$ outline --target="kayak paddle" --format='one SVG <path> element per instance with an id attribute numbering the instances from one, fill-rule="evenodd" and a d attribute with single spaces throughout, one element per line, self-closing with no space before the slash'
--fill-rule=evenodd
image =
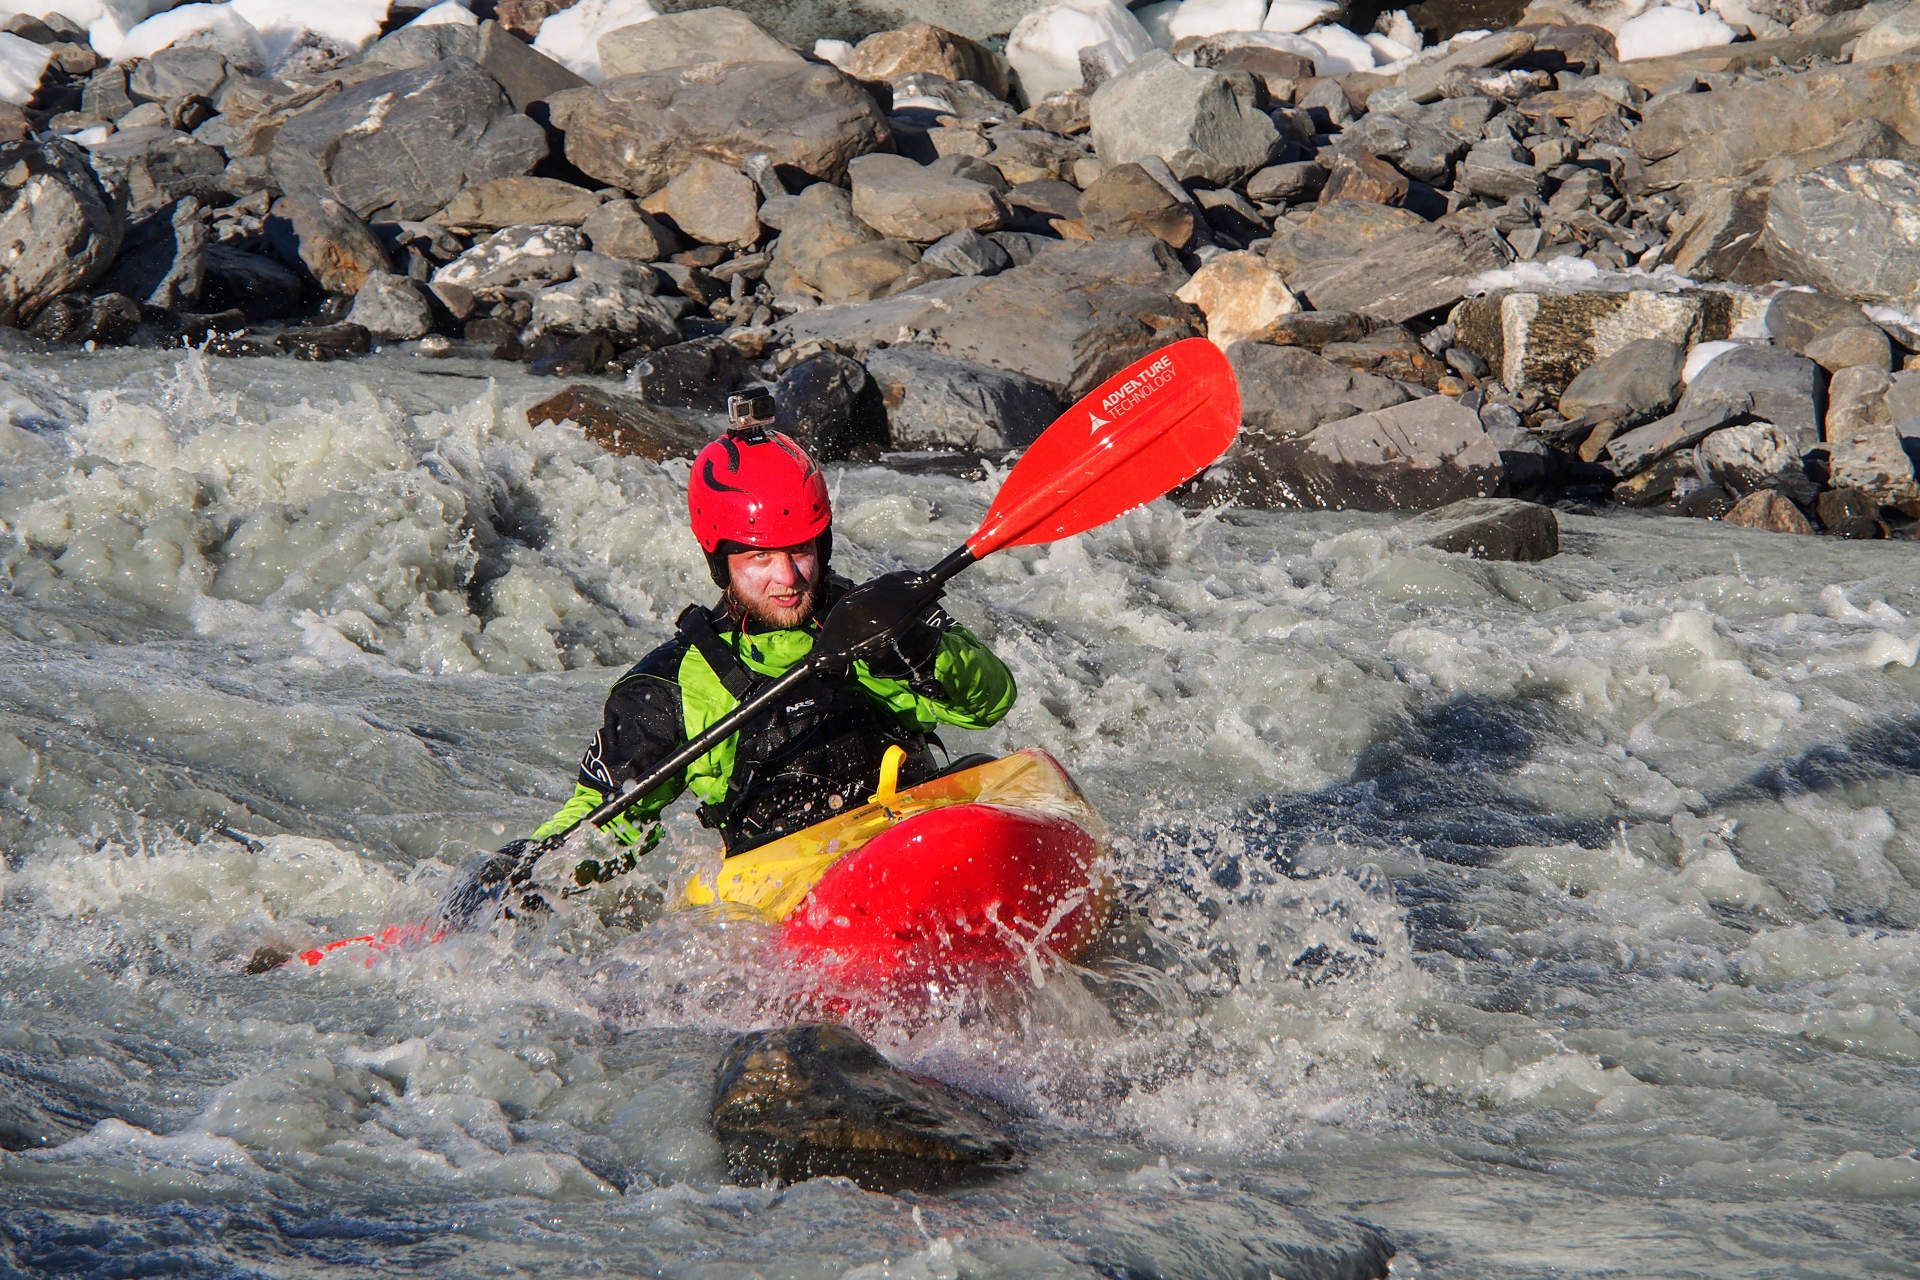
<path id="1" fill-rule="evenodd" d="M 928 571 L 889 574 L 848 591 L 823 618 L 821 634 L 808 656 L 641 776 L 627 783 L 569 830 L 538 841 L 521 841 L 487 858 L 447 895 L 438 913 L 442 929 L 462 929 L 509 890 L 531 887 L 534 865 L 549 854 L 584 854 L 593 832 L 715 747 L 811 674 L 844 669 L 879 649 L 936 601 L 945 583 L 980 558 L 1008 547 L 1049 543 L 1091 529 L 1169 492 L 1219 458 L 1235 438 L 1240 422 L 1240 397 L 1231 366 L 1211 341 L 1193 337 L 1156 350 L 1107 379 L 1064 412 L 1031 444 L 1007 476 L 979 526 L 965 542 Z M 331 946 L 302 954 L 313 964 Z"/>

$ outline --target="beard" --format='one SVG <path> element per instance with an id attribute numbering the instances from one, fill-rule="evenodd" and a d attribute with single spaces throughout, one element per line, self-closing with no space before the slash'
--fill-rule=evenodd
<path id="1" fill-rule="evenodd" d="M 742 595 L 734 586 L 729 586 L 726 592 L 730 610 L 736 616 L 763 629 L 789 629 L 800 626 L 812 616 L 820 593 L 820 576 L 817 571 L 796 601 L 788 605 L 778 605 L 766 596 L 752 598 Z"/>

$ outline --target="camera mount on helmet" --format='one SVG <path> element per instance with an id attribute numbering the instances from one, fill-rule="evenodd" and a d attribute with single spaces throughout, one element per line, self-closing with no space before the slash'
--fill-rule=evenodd
<path id="1" fill-rule="evenodd" d="M 777 418 L 777 405 L 771 391 L 763 385 L 752 385 L 728 396 L 727 405 L 730 431 L 737 433 L 763 433 L 774 425 Z"/>

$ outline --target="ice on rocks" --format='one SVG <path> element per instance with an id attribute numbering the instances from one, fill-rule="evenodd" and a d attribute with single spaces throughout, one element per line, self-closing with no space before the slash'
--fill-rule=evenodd
<path id="1" fill-rule="evenodd" d="M 0 33 L 0 102 L 23 106 L 33 98 L 52 56 L 52 50 L 9 33 Z"/>
<path id="2" fill-rule="evenodd" d="M 1006 57 L 1018 74 L 1027 100 L 1034 103 L 1052 94 L 1082 86 L 1081 50 L 1098 48 L 1110 55 L 1108 61 L 1123 66 L 1157 47 L 1141 23 L 1116 0 L 1065 0 L 1040 11 L 1026 15 L 1016 24 L 1006 46 Z"/>
<path id="3" fill-rule="evenodd" d="M 214 49 L 228 58 L 229 62 L 255 70 L 266 65 L 268 54 L 259 32 L 229 4 L 189 4 L 143 21 L 126 33 L 113 57 L 117 62 L 148 58 L 161 50 L 182 44 Z"/>
<path id="4" fill-rule="evenodd" d="M 1340 10 L 1341 6 L 1336 0 L 1273 0 L 1260 27 L 1264 31 L 1279 33 L 1300 33 L 1312 28 Z"/>
<path id="5" fill-rule="evenodd" d="M 1366 40 L 1343 27 L 1332 24 L 1324 24 L 1305 31 L 1301 37 L 1320 51 L 1315 56 L 1317 74 L 1324 76 L 1335 76 L 1346 72 L 1372 70 L 1378 63 L 1373 50 Z"/>
<path id="6" fill-rule="evenodd" d="M 1168 29 L 1174 40 L 1192 37 L 1202 37 L 1230 32 L 1259 30 L 1266 16 L 1267 0 L 1184 0 L 1169 18 Z"/>
<path id="7" fill-rule="evenodd" d="M 252 70 L 277 70 L 303 49 L 349 53 L 362 49 L 379 36 L 391 8 L 391 0 L 331 0 L 323 6 L 296 0 L 232 0 L 228 3 L 188 4 L 147 19 L 124 33 L 110 56 L 119 61 L 148 57 L 162 49 L 184 43 L 215 48 L 236 64 Z"/>
<path id="8" fill-rule="evenodd" d="M 414 26 L 451 25 L 474 26 L 478 23 L 477 16 L 460 0 L 442 0 L 442 2 L 426 10 L 407 25 Z"/>
<path id="9" fill-rule="evenodd" d="M 1616 35 L 1618 58 L 1623 62 L 1646 58 L 1668 56 L 1732 43 L 1738 33 L 1715 13 L 1701 13 L 1690 7 L 1662 6 L 1647 11 L 1622 23 Z"/>
<path id="10" fill-rule="evenodd" d="M 602 35 L 661 16 L 661 10 L 648 0 L 582 0 L 574 7 L 549 15 L 542 24 L 532 46 L 594 84 L 603 79 L 598 43 Z"/>

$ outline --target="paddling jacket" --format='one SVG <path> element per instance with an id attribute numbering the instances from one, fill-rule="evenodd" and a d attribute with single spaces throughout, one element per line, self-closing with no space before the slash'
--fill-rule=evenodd
<path id="1" fill-rule="evenodd" d="M 886 746 L 897 743 L 908 751 L 903 786 L 938 772 L 936 726 L 987 729 L 1002 719 L 1017 697 L 1013 677 L 1003 663 L 966 629 L 955 625 L 942 635 L 929 678 L 910 680 L 873 675 L 865 662 L 854 662 L 851 674 L 814 676 L 641 799 L 604 827 L 627 851 L 604 864 L 585 862 L 575 872 L 581 883 L 625 872 L 659 837 L 656 815 L 689 789 L 702 801 L 700 819 L 721 831 L 729 855 L 739 853 L 863 802 L 873 788 Z M 784 673 L 811 650 L 819 629 L 813 618 L 797 629 L 741 629 L 726 611 L 692 606 L 680 616 L 678 633 L 619 678 L 606 700 L 602 726 L 583 755 L 574 796 L 533 834 L 536 839 L 569 829 L 612 793 L 718 721 L 759 687 Z M 848 584 L 831 577 L 820 615 Z"/>

